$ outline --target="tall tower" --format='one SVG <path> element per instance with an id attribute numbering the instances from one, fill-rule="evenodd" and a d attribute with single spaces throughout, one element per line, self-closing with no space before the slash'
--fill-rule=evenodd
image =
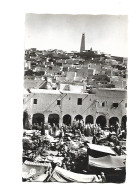
<path id="1" fill-rule="evenodd" d="M 82 34 L 81 42 L 80 53 L 84 51 L 85 49 L 85 33 Z"/>

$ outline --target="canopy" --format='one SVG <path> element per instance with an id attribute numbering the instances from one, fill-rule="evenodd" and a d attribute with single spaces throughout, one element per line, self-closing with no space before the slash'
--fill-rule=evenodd
<path id="1" fill-rule="evenodd" d="M 122 155 L 123 156 L 113 156 L 109 155 L 107 156 L 106 156 L 98 158 L 94 158 L 90 156 L 89 157 L 89 165 L 92 166 L 102 168 L 111 168 L 115 169 L 116 168 L 120 168 L 125 167 L 125 160 L 126 156 Z"/>
<path id="2" fill-rule="evenodd" d="M 92 175 L 78 174 L 64 169 L 57 166 L 56 166 L 54 170 L 50 179 L 50 181 L 57 182 L 88 182 L 86 183 L 91 182 L 97 182 L 98 179 L 96 175 Z"/>
<path id="3" fill-rule="evenodd" d="M 107 146 L 92 144 L 87 144 L 90 150 L 99 152 L 111 155 L 116 155 L 116 153 L 111 147 Z"/>
<path id="4" fill-rule="evenodd" d="M 43 163 L 31 162 L 26 160 L 23 164 L 22 167 L 22 177 L 26 179 L 30 176 L 31 171 L 35 171 L 34 176 L 33 174 L 34 178 L 34 181 L 43 181 L 47 178 L 48 174 L 46 175 L 44 175 L 45 171 L 46 171 L 46 167 L 48 168 L 50 167 L 50 163 Z"/>
<path id="5" fill-rule="evenodd" d="M 36 166 L 49 167 L 51 165 L 48 163 L 43 163 L 35 162 L 27 161 L 27 159 L 24 163 L 25 165 L 32 166 Z"/>

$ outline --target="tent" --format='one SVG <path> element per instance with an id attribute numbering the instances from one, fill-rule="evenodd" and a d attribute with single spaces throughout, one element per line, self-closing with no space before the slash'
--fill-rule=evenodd
<path id="1" fill-rule="evenodd" d="M 88 142 L 87 146 L 88 144 L 88 150 L 87 151 L 88 155 L 92 156 L 96 158 L 105 156 L 110 155 L 118 155 L 116 153 L 111 147 L 107 146 L 93 144 L 89 144 Z"/>
<path id="2" fill-rule="evenodd" d="M 36 170 L 36 174 L 34 176 L 36 177 L 40 175 L 45 173 L 46 169 L 46 167 L 48 167 L 51 165 L 48 163 L 39 163 L 31 162 L 26 160 L 22 166 L 22 177 L 26 179 L 27 178 L 29 173 L 31 172 L 29 171 L 33 169 Z"/>
<path id="3" fill-rule="evenodd" d="M 125 155 L 117 156 L 107 155 L 107 156 L 96 158 L 89 156 L 88 159 L 89 172 L 94 172 L 94 174 L 101 174 L 99 173 L 104 172 L 106 177 L 106 182 L 115 183 L 121 183 L 125 182 L 126 175 L 125 160 L 126 156 Z"/>
<path id="4" fill-rule="evenodd" d="M 123 156 L 113 156 L 109 155 L 107 156 L 106 156 L 98 158 L 94 158 L 90 156 L 89 155 L 89 159 L 88 161 L 90 162 L 88 162 L 90 166 L 92 166 L 100 168 L 110 168 L 114 169 L 119 168 L 124 168 L 125 166 L 125 162 L 126 156 L 122 155 Z"/>
<path id="5" fill-rule="evenodd" d="M 92 182 L 96 182 L 98 181 L 98 177 L 95 175 L 88 175 L 75 173 L 64 169 L 57 166 L 56 166 L 50 178 L 50 181 L 53 182 L 87 182 L 85 183 Z"/>

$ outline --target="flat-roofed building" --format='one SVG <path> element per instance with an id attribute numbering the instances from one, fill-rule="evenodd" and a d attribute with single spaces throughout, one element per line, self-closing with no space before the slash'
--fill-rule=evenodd
<path id="1" fill-rule="evenodd" d="M 99 89 L 95 89 L 92 94 L 76 91 L 74 91 L 74 87 L 69 85 L 69 88 L 60 88 L 60 90 L 56 90 L 34 89 L 30 89 L 30 93 L 24 99 L 24 110 L 28 111 L 30 118 L 30 124 L 34 123 L 34 119 L 38 117 L 45 123 L 59 123 L 60 127 L 63 123 L 67 125 L 66 119 L 69 119 L 67 124 L 72 124 L 74 119 L 83 119 L 84 123 L 99 123 L 102 127 L 118 121 L 121 125 L 122 119 L 126 119 L 126 105 L 127 105 L 126 101 L 126 90 L 122 89 L 109 89 L 105 88 Z M 75 89 L 78 89 L 77 86 Z"/>

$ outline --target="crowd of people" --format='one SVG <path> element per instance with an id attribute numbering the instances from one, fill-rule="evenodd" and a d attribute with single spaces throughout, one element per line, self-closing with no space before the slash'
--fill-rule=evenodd
<path id="1" fill-rule="evenodd" d="M 120 137 L 126 137 L 126 127 L 124 128 L 121 126 L 120 126 L 118 122 L 114 123 L 113 125 L 109 125 L 109 127 L 105 126 L 103 126 L 100 124 L 95 124 L 89 123 L 85 124 L 83 120 L 76 120 L 75 118 L 72 124 L 73 125 L 69 125 L 63 124 L 60 128 L 59 124 L 52 123 L 44 124 L 42 122 L 40 123 L 34 123 L 32 129 L 39 130 L 40 130 L 42 135 L 45 135 L 46 132 L 48 132 L 48 134 L 55 136 L 58 134 L 62 135 L 63 136 L 66 132 L 70 132 L 74 134 L 75 134 L 75 131 L 78 130 L 80 131 L 80 133 L 88 137 L 88 136 L 92 136 L 100 132 L 102 133 L 102 131 L 109 131 L 110 133 L 114 132 Z"/>
<path id="2" fill-rule="evenodd" d="M 120 141 L 126 139 L 126 129 L 122 130 L 118 123 L 109 127 L 103 127 L 99 124 L 84 124 L 84 120 L 76 120 L 70 125 L 64 125 L 64 124 L 60 127 L 56 123 L 51 124 L 35 123 L 32 128 L 32 134 L 27 134 L 26 130 L 24 131 L 23 136 L 23 161 L 28 160 L 33 162 L 39 161 L 44 162 L 48 156 L 52 156 L 52 160 L 55 157 L 60 158 L 58 157 L 63 157 L 62 161 L 51 161 L 50 168 L 45 172 L 51 173 L 56 166 L 62 167 L 62 168 L 73 172 L 80 173 L 88 173 L 88 169 L 87 167 L 88 163 L 87 156 L 87 143 L 90 143 L 87 139 L 89 136 L 92 140 L 93 144 L 105 145 L 113 147 L 117 154 L 121 156 L 122 145 L 121 147 Z M 56 155 L 55 155 L 51 152 L 56 152 Z M 100 177 L 104 174 L 99 175 L 99 179 Z"/>

